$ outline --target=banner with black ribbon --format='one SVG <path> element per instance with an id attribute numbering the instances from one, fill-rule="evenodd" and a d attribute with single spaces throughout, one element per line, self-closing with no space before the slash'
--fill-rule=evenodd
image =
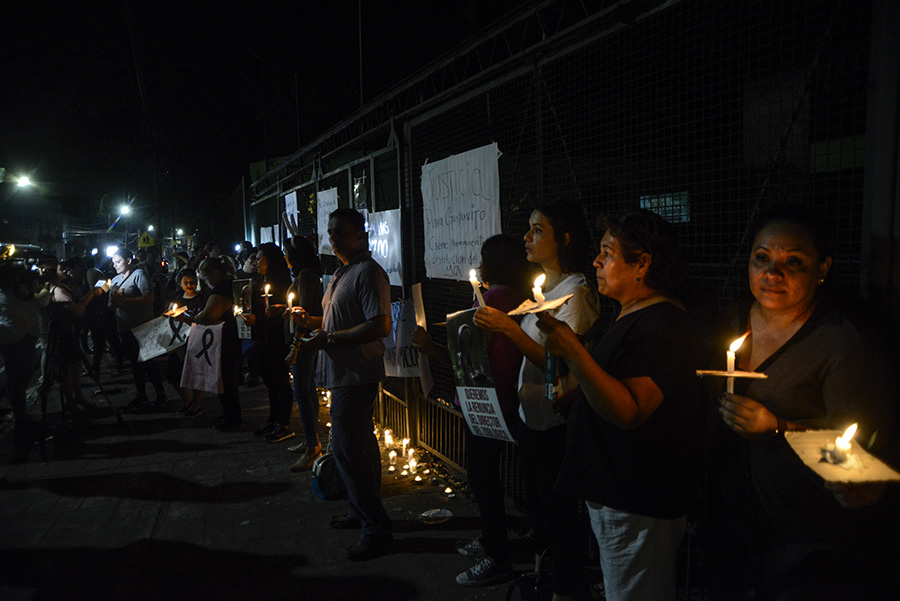
<path id="1" fill-rule="evenodd" d="M 170 317 L 160 316 L 131 329 L 139 344 L 140 350 L 138 361 L 144 362 L 184 346 L 187 342 L 189 330 L 187 325 Z"/>
<path id="2" fill-rule="evenodd" d="M 223 323 L 210 326 L 191 324 L 180 385 L 181 388 L 199 390 L 219 394 L 223 392 L 221 365 L 221 347 Z"/>

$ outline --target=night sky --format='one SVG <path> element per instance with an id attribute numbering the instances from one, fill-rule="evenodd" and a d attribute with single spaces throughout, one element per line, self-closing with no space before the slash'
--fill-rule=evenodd
<path id="1" fill-rule="evenodd" d="M 3 7 L 4 34 L 0 40 L 4 82 L 0 89 L 0 164 L 10 177 L 25 173 L 40 184 L 40 192 L 71 204 L 84 203 L 86 214 L 96 215 L 100 197 L 135 197 L 135 207 L 152 207 L 155 189 L 163 209 L 172 203 L 198 208 L 198 216 L 236 188 L 251 161 L 293 153 L 299 147 L 294 76 L 299 82 L 299 143 L 305 143 L 359 107 L 358 2 L 353 0 L 230 3 L 146 2 L 127 1 L 111 2 L 12 2 Z M 456 2 L 362 0 L 363 92 L 367 101 L 513 9 L 520 1 L 463 0 Z"/>

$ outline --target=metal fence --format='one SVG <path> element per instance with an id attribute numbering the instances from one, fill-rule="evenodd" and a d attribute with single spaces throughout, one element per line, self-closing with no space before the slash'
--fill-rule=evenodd
<path id="1" fill-rule="evenodd" d="M 533 200 L 565 198 L 579 201 L 589 217 L 646 205 L 673 221 L 689 264 L 689 280 L 681 298 L 692 308 L 710 313 L 746 290 L 744 271 L 750 226 L 757 212 L 784 201 L 802 202 L 819 208 L 833 220 L 840 246 L 835 273 L 840 282 L 858 288 L 863 252 L 863 193 L 872 2 L 861 0 L 743 0 L 735 3 L 712 0 L 589 2 L 547 0 L 530 4 L 367 105 L 254 184 L 249 221 L 254 228 L 276 224 L 287 192 L 298 191 L 303 232 L 315 232 L 314 191 L 337 186 L 342 207 L 364 202 L 371 210 L 403 208 L 404 282 L 421 282 L 429 322 L 443 321 L 445 314 L 472 305 L 467 283 L 425 278 L 422 200 L 417 178 L 422 164 L 494 142 L 498 143 L 503 232 L 523 235 Z M 421 440 L 442 458 L 463 468 L 460 418 L 451 405 L 454 387 L 449 370 L 434 365 L 435 385 L 431 400 L 418 399 L 418 384 L 393 379 L 385 383 L 384 425 Z M 408 291 L 394 288 L 394 297 L 405 297 Z"/>

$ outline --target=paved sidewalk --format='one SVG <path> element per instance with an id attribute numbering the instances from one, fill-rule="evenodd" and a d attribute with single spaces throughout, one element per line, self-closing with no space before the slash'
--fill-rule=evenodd
<path id="1" fill-rule="evenodd" d="M 429 483 L 419 486 L 384 472 L 383 502 L 395 521 L 395 541 L 388 555 L 364 563 L 345 560 L 345 549 L 357 539 L 357 532 L 329 529 L 330 516 L 347 512 L 347 501 L 322 501 L 312 494 L 310 472 L 294 474 L 287 467 L 297 458 L 285 450 L 298 439 L 268 445 L 250 431 L 263 422 L 268 412 L 265 387 L 240 388 L 247 431 L 222 434 L 211 427 L 221 409 L 215 396 L 204 400 L 205 414 L 189 419 L 174 413 L 181 402 L 173 399 L 166 410 L 131 411 L 123 408 L 134 395 L 130 375 L 114 377 L 104 372 L 104 388 L 118 391 L 108 396 L 122 411 L 127 424 L 120 424 L 97 395 L 98 409 L 93 420 L 56 427 L 44 461 L 36 448 L 27 464 L 10 465 L 12 423 L 0 424 L 0 601 L 93 599 L 133 601 L 163 599 L 291 599 L 502 600 L 507 584 L 475 589 L 458 586 L 453 579 L 473 562 L 455 552 L 455 540 L 476 537 L 478 525 L 474 504 L 464 495 L 446 496 L 442 487 Z M 418 519 L 423 510 L 446 508 L 455 516 L 445 524 L 427 525 Z M 520 538 L 512 541 L 517 560 L 528 562 L 528 542 Z M 58 419 L 58 390 L 51 392 L 51 418 Z M 85 378 L 85 393 L 88 398 L 96 386 Z"/>

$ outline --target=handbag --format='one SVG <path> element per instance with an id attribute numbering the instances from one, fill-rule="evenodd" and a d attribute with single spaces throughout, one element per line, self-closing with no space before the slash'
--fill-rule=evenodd
<path id="1" fill-rule="evenodd" d="M 311 468 L 312 474 L 312 489 L 314 494 L 321 499 L 330 500 L 343 499 L 347 498 L 347 491 L 346 486 L 339 472 L 335 458 L 332 453 L 327 453 L 322 455 L 315 460 Z"/>

